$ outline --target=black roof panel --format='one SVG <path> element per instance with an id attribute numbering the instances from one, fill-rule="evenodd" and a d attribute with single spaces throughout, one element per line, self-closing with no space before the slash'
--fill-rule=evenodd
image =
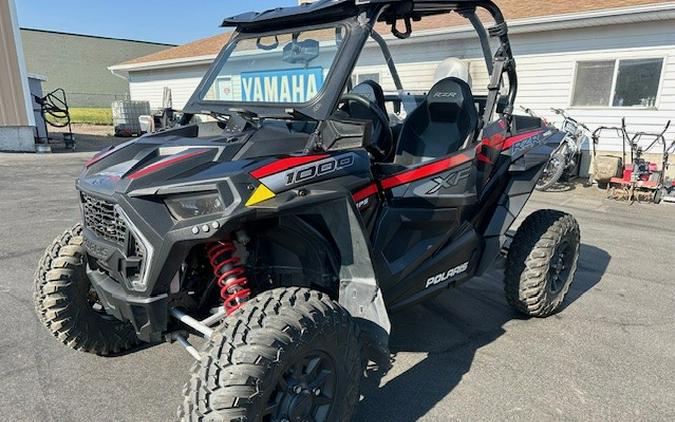
<path id="1" fill-rule="evenodd" d="M 222 27 L 240 26 L 244 28 L 260 28 L 263 24 L 268 27 L 277 24 L 287 26 L 301 22 L 312 23 L 334 19 L 339 19 L 354 16 L 361 10 L 370 5 L 386 3 L 403 7 L 396 10 L 406 10 L 410 12 L 412 7 L 415 15 L 421 16 L 448 12 L 464 5 L 478 5 L 492 2 L 483 0 L 319 0 L 312 3 L 308 3 L 297 6 L 271 9 L 263 12 L 249 12 L 223 19 Z"/>
<path id="2" fill-rule="evenodd" d="M 342 15 L 356 10 L 355 0 L 319 0 L 315 2 L 302 4 L 298 6 L 286 7 L 281 7 L 261 12 L 254 11 L 245 13 L 227 18 L 223 21 L 222 26 L 230 26 L 247 25 L 283 19 L 291 19 L 307 15 L 311 13 L 316 16 L 333 15 Z"/>

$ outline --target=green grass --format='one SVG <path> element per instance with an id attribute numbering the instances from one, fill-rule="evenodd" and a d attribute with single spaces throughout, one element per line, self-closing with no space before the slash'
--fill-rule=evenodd
<path id="1" fill-rule="evenodd" d="M 112 112 L 111 108 L 70 108 L 71 119 L 73 124 L 111 125 L 112 125 Z"/>

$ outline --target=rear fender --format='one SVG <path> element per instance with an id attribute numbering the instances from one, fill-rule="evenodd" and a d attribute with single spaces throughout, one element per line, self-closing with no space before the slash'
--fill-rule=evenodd
<path id="1" fill-rule="evenodd" d="M 558 149 L 566 134 L 551 128 L 522 139 L 505 150 L 505 154 L 511 158 L 511 163 L 508 169 L 508 185 L 498 201 L 496 208 L 483 234 L 485 244 L 483 254 L 477 270 L 477 276 L 485 273 L 494 263 L 506 241 L 506 234 L 528 201 L 551 156 Z"/>
<path id="2" fill-rule="evenodd" d="M 558 150 L 566 135 L 566 134 L 553 128 L 550 128 L 514 144 L 507 150 L 506 155 L 510 156 L 512 163 L 509 171 L 512 173 L 525 171 L 543 164 L 547 163 L 554 152 Z"/>

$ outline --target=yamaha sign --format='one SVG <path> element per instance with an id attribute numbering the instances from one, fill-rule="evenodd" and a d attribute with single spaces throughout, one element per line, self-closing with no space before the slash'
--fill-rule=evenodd
<path id="1" fill-rule="evenodd" d="M 242 96 L 242 101 L 247 102 L 295 103 L 304 103 L 314 98 L 323 85 L 324 81 L 323 71 L 321 67 L 284 70 L 255 72 L 241 72 Z"/>

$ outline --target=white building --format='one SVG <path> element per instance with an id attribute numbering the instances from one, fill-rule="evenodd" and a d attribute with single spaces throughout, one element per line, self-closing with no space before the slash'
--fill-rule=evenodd
<path id="1" fill-rule="evenodd" d="M 592 128 L 604 125 L 618 126 L 625 115 L 631 131 L 660 131 L 669 119 L 675 119 L 675 1 L 635 0 L 590 0 L 582 4 L 573 1 L 497 0 L 509 22 L 512 46 L 517 60 L 519 79 L 518 105 L 529 107 L 550 121 L 557 121 L 550 107 L 567 109 L 572 115 Z M 410 41 L 389 41 L 405 89 L 418 91 L 430 89 L 437 65 L 446 58 L 457 57 L 470 63 L 475 93 L 486 92 L 487 76 L 479 45 L 473 30 L 455 17 L 441 15 L 413 25 L 414 32 Z M 128 79 L 132 100 L 149 100 L 152 107 L 160 107 L 164 87 L 171 87 L 175 109 L 182 107 L 195 89 L 209 65 L 229 38 L 228 33 L 181 46 L 111 67 L 111 71 Z M 394 90 L 393 82 L 379 50 L 376 46 L 363 54 L 355 72 L 355 79 L 375 78 L 386 90 Z M 608 137 L 601 140 L 600 151 L 617 151 L 621 149 L 621 140 Z M 668 134 L 670 140 L 675 139 L 675 124 Z M 386 36 L 384 28 L 380 33 Z"/>

